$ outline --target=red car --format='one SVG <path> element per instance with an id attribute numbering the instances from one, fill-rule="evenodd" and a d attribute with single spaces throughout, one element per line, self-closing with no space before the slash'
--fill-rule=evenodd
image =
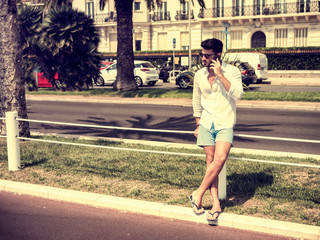
<path id="1" fill-rule="evenodd" d="M 41 72 L 34 72 L 34 75 L 39 88 L 41 87 L 46 88 L 51 88 L 52 86 L 52 85 L 48 79 L 44 77 L 43 73 Z M 58 73 L 57 72 L 54 76 L 54 79 L 57 80 L 59 79 Z"/>
<path id="2" fill-rule="evenodd" d="M 39 88 L 52 88 L 52 85 L 48 79 L 43 76 L 43 72 L 39 72 L 35 71 L 34 74 L 34 76 L 37 82 Z M 105 69 L 110 65 L 114 62 L 112 62 L 102 61 L 99 70 L 101 70 Z M 59 80 L 59 77 L 57 72 L 54 77 L 55 80 Z"/>

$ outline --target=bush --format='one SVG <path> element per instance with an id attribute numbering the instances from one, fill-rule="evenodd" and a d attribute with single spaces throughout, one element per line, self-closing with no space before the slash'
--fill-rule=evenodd
<path id="1" fill-rule="evenodd" d="M 268 69 L 271 70 L 320 70 L 320 55 L 309 55 L 305 54 L 301 55 L 300 54 L 295 55 L 293 54 L 288 56 L 274 55 L 275 54 L 271 55 L 266 54 L 268 59 Z"/>

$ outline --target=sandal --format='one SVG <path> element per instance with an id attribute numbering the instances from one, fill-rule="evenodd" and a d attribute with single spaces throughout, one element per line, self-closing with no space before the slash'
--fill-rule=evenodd
<path id="1" fill-rule="evenodd" d="M 214 219 L 208 219 L 207 217 L 207 220 L 208 224 L 214 226 L 218 225 L 217 222 L 218 224 L 218 219 L 220 215 L 222 212 L 223 211 L 214 211 L 216 212 L 211 213 L 213 212 L 208 212 L 208 214 L 209 214 L 213 217 L 216 213 L 217 215 L 218 216 Z"/>
<path id="2" fill-rule="evenodd" d="M 192 194 L 189 199 L 190 199 L 191 204 L 194 214 L 199 215 L 204 214 L 205 212 L 202 206 L 200 204 L 200 207 L 197 205 L 193 199 Z M 198 212 L 196 212 L 194 208 L 195 206 L 197 210 L 201 210 L 201 209 L 204 211 Z"/>

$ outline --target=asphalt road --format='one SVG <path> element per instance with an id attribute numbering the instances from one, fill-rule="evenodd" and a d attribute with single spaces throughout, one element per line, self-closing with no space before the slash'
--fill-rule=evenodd
<path id="1" fill-rule="evenodd" d="M 264 81 L 263 83 L 259 84 L 253 84 L 249 85 L 250 91 L 259 92 L 320 92 L 320 85 L 315 86 L 307 85 L 272 85 L 271 86 L 270 81 Z M 175 89 L 179 89 L 179 87 L 173 83 L 171 82 L 164 82 L 161 80 L 157 82 L 155 86 L 150 87 L 148 86 L 144 86 L 140 88 L 154 88 Z M 101 86 L 103 87 L 94 86 L 94 88 L 113 88 L 110 86 Z"/>
<path id="2" fill-rule="evenodd" d="M 204 224 L 196 224 L 191 222 L 169 219 L 113 210 L 63 202 L 49 200 L 25 195 L 17 195 L 6 192 L 0 192 L 0 236 L 1 240 L 44 240 L 42 239 L 51 240 L 55 239 L 64 240 L 123 240 L 143 240 L 147 239 L 158 240 L 168 239 L 173 240 L 217 239 L 222 240 L 276 240 L 274 239 L 283 240 L 288 238 L 254 232 L 246 231 L 223 227 L 214 227 Z"/>
<path id="3" fill-rule="evenodd" d="M 28 115 L 30 119 L 105 126 L 115 126 L 135 128 L 160 129 L 183 131 L 193 131 L 195 126 L 194 120 L 191 107 L 172 106 L 164 105 L 93 103 L 28 101 Z M 265 109 L 253 109 L 239 108 L 237 114 L 237 124 L 235 128 L 235 134 L 242 134 L 258 136 L 297 139 L 295 142 L 289 141 L 251 138 L 243 137 L 235 137 L 234 142 L 234 146 L 238 148 L 243 148 L 267 150 L 312 154 L 320 154 L 319 143 L 299 142 L 299 139 L 306 140 L 320 140 L 320 132 L 316 130 L 320 128 L 320 112 Z M 193 134 L 159 133 L 103 129 L 67 126 L 44 123 L 30 123 L 31 131 L 50 133 L 56 133 L 70 135 L 80 135 L 100 137 L 110 137 L 156 141 L 161 141 L 196 144 Z"/>

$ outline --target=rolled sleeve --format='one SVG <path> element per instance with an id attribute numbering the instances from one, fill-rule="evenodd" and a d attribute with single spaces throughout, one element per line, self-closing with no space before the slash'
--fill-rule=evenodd
<path id="1" fill-rule="evenodd" d="M 229 91 L 227 92 L 230 97 L 236 101 L 241 99 L 241 98 L 243 94 L 243 88 L 242 83 L 241 74 L 238 68 L 234 67 L 234 70 L 232 71 L 232 75 L 230 76 L 228 80 L 230 81 L 231 85 Z"/>

